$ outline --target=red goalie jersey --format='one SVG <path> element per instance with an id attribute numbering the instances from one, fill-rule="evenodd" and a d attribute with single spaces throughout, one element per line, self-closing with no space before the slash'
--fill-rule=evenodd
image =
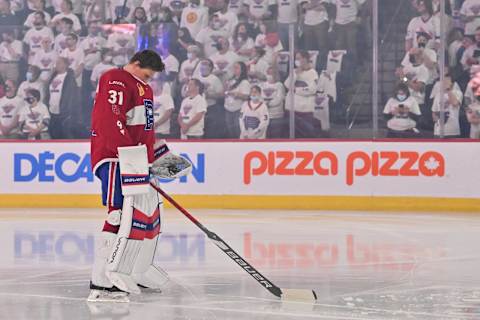
<path id="1" fill-rule="evenodd" d="M 112 69 L 103 74 L 100 78 L 94 104 L 92 115 L 91 152 L 92 167 L 94 171 L 103 163 L 107 161 L 118 161 L 117 148 L 123 146 L 134 146 L 145 143 L 148 151 L 149 163 L 153 163 L 153 148 L 155 140 L 154 129 L 153 94 L 150 86 L 123 69 Z"/>

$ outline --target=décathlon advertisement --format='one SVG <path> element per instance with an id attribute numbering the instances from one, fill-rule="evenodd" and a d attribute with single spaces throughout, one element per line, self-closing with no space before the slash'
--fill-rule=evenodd
<path id="1" fill-rule="evenodd" d="M 262 141 L 256 142 L 177 142 L 169 144 L 172 152 L 180 154 L 192 161 L 193 167 L 191 175 L 172 181 L 163 181 L 166 191 L 176 194 L 235 195 L 275 195 L 376 196 L 410 196 L 475 198 L 480 196 L 480 163 L 477 159 L 480 152 L 480 144 L 468 142 L 394 142 L 350 141 L 316 141 L 312 142 Z M 100 186 L 90 166 L 89 142 L 80 142 L 62 143 L 56 142 L 34 143 L 0 143 L 1 160 L 0 164 L 1 194 L 99 194 Z"/>

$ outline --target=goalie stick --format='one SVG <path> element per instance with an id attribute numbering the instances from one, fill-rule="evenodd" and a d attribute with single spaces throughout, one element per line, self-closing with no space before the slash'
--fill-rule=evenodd
<path id="1" fill-rule="evenodd" d="M 300 289 L 287 289 L 278 287 L 264 276 L 244 259 L 223 240 L 215 233 L 209 230 L 204 226 L 192 215 L 159 187 L 151 182 L 152 187 L 177 209 L 206 234 L 209 239 L 229 257 L 239 265 L 244 270 L 260 284 L 272 294 L 283 300 L 300 301 L 310 301 L 314 302 L 317 298 L 316 292 L 314 290 Z"/>

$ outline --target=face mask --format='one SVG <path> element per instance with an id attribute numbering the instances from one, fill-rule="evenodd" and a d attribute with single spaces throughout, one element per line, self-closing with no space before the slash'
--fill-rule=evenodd
<path id="1" fill-rule="evenodd" d="M 210 71 L 209 67 L 202 67 L 201 65 L 200 70 L 200 72 L 202 76 L 206 76 L 208 75 Z"/>
<path id="2" fill-rule="evenodd" d="M 258 102 L 260 98 L 259 96 L 252 96 L 251 94 L 250 99 L 252 102 Z"/>
<path id="3" fill-rule="evenodd" d="M 403 101 L 407 99 L 407 95 L 397 95 L 397 99 L 400 101 Z"/>
<path id="4" fill-rule="evenodd" d="M 300 64 L 300 60 L 296 59 L 295 62 L 295 67 L 298 67 L 296 68 L 300 67 L 301 63 Z"/>
<path id="5" fill-rule="evenodd" d="M 411 64 L 415 64 L 416 62 L 415 55 L 410 54 L 409 57 L 409 61 Z"/>
<path id="6" fill-rule="evenodd" d="M 36 99 L 32 97 L 28 97 L 24 99 L 27 103 L 32 104 L 33 104 L 35 100 Z"/>
<path id="7" fill-rule="evenodd" d="M 26 80 L 28 81 L 32 81 L 33 77 L 33 76 L 32 72 L 27 72 L 26 75 Z"/>
<path id="8" fill-rule="evenodd" d="M 222 51 L 224 49 L 223 44 L 219 43 L 218 42 L 215 46 L 217 50 Z"/>
<path id="9" fill-rule="evenodd" d="M 418 47 L 421 48 L 425 48 L 426 47 L 426 43 L 420 42 L 422 43 L 418 43 Z"/>
<path id="10" fill-rule="evenodd" d="M 187 52 L 187 57 L 190 61 L 193 57 L 193 53 L 189 52 Z"/>

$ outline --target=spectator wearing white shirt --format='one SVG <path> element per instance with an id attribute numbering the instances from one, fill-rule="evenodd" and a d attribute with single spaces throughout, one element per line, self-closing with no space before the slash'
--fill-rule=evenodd
<path id="1" fill-rule="evenodd" d="M 164 92 L 163 90 L 164 86 L 164 82 L 160 81 L 153 81 L 151 84 L 154 96 L 154 123 L 155 135 L 157 139 L 166 139 L 171 137 L 170 124 L 171 118 L 174 108 L 174 102 L 171 95 Z"/>
<path id="2" fill-rule="evenodd" d="M 289 37 L 288 39 L 289 31 L 289 25 L 293 23 L 295 41 L 297 47 L 298 41 L 298 14 L 299 0 L 275 0 L 275 4 L 277 5 L 277 24 L 279 36 L 283 46 L 287 51 L 289 47 Z"/>
<path id="3" fill-rule="evenodd" d="M 181 86 L 185 86 L 188 82 L 194 75 L 194 73 L 200 61 L 199 57 L 200 49 L 197 45 L 190 45 L 187 50 L 187 60 L 183 61 L 180 67 L 179 77 L 179 81 Z"/>
<path id="4" fill-rule="evenodd" d="M 86 0 L 84 5 L 82 14 L 84 23 L 88 25 L 93 22 L 101 22 L 106 21 L 106 10 L 105 1 L 103 0 Z"/>
<path id="5" fill-rule="evenodd" d="M 228 4 L 228 11 L 234 13 L 237 17 L 244 14 L 244 6 L 243 4 L 244 0 L 230 0 Z"/>
<path id="6" fill-rule="evenodd" d="M 480 27 L 480 3 L 476 0 L 465 0 L 462 5 L 460 11 L 461 18 L 465 25 L 465 35 L 474 35 L 478 27 Z"/>
<path id="7" fill-rule="evenodd" d="M 17 87 L 15 82 L 11 80 L 5 80 L 5 96 L 0 99 L 0 139 L 17 139 L 19 136 L 19 113 L 23 104 L 23 100 L 16 95 L 16 91 Z"/>
<path id="8" fill-rule="evenodd" d="M 243 4 L 246 12 L 249 19 L 255 26 L 259 25 L 260 21 L 265 20 L 272 20 L 274 17 L 273 12 L 274 14 L 274 4 L 275 4 L 273 0 L 244 0 Z"/>
<path id="9" fill-rule="evenodd" d="M 203 95 L 203 84 L 197 79 L 194 78 L 189 80 L 187 88 L 187 97 L 183 99 L 177 120 L 180 127 L 181 135 L 181 139 L 200 139 L 204 136 L 205 124 L 204 119 L 207 112 L 207 103 Z"/>
<path id="10" fill-rule="evenodd" d="M 24 25 L 26 28 L 30 28 L 34 27 L 35 14 L 38 12 L 42 12 L 44 15 L 46 24 L 47 24 L 51 21 L 51 17 L 49 13 L 46 11 L 45 4 L 45 0 L 35 0 L 33 3 L 33 9 L 34 11 L 30 13 L 27 17 L 25 22 Z"/>
<path id="11" fill-rule="evenodd" d="M 480 27 L 478 27 L 475 32 L 475 44 L 472 45 L 466 49 L 465 50 L 462 57 L 461 62 L 462 65 L 465 71 L 469 71 L 472 67 L 480 64 Z"/>
<path id="12" fill-rule="evenodd" d="M 63 18 L 67 18 L 71 20 L 73 23 L 73 31 L 76 33 L 80 33 L 81 29 L 81 26 L 79 18 L 72 12 L 73 10 L 73 5 L 71 0 L 63 0 L 61 4 L 61 12 L 56 15 L 52 18 L 50 22 L 50 26 L 58 28 L 60 22 Z"/>
<path id="13" fill-rule="evenodd" d="M 249 100 L 245 102 L 242 106 L 240 113 L 239 126 L 240 124 L 240 139 L 265 139 L 270 119 L 267 105 L 262 99 L 262 89 L 258 86 L 252 86 L 250 93 Z"/>
<path id="14" fill-rule="evenodd" d="M 169 94 L 173 94 L 177 89 L 177 78 L 179 71 L 179 67 L 180 67 L 178 59 L 174 55 L 170 53 L 168 48 L 162 44 L 158 49 L 160 52 L 163 62 L 165 66 L 165 70 L 160 74 L 160 79 L 168 84 L 171 90 L 167 90 L 164 88 L 165 92 Z"/>
<path id="15" fill-rule="evenodd" d="M 19 77 L 19 63 L 23 56 L 23 45 L 21 41 L 15 39 L 15 34 L 14 30 L 4 30 L 2 33 L 2 38 L 3 40 L 0 44 L 0 76 L 4 79 L 9 79 L 14 81 L 18 81 Z"/>
<path id="16" fill-rule="evenodd" d="M 266 58 L 266 51 L 259 47 L 255 47 L 255 53 L 252 58 L 247 64 L 249 71 L 248 73 L 251 84 L 257 84 L 261 82 L 266 80 L 267 75 L 267 71 L 270 66 L 269 62 Z"/>
<path id="17" fill-rule="evenodd" d="M 407 52 L 413 47 L 418 47 L 417 38 L 417 33 L 421 32 L 425 32 L 429 34 L 431 40 L 428 45 L 428 47 L 433 48 L 435 47 L 435 42 L 440 36 L 440 26 L 436 24 L 437 20 L 433 16 L 433 9 L 431 0 L 415 0 L 416 8 L 420 15 L 411 19 L 407 27 L 407 31 L 405 41 L 405 51 Z"/>
<path id="18" fill-rule="evenodd" d="M 213 73 L 217 76 L 224 82 L 233 77 L 233 66 L 237 61 L 241 61 L 238 55 L 230 49 L 229 42 L 226 38 L 220 37 L 217 42 L 217 50 L 219 51 L 210 58 L 214 64 L 215 68 Z"/>
<path id="19" fill-rule="evenodd" d="M 273 25 L 264 21 L 260 23 L 259 29 L 260 33 L 256 37 L 255 42 L 255 46 L 263 48 L 265 51 L 265 59 L 269 64 L 273 64 L 279 52 L 283 50 L 283 47 L 278 35 L 278 34 Z"/>
<path id="20" fill-rule="evenodd" d="M 220 7 L 219 11 L 216 12 L 216 14 L 219 18 L 221 24 L 221 28 L 226 32 L 226 37 L 229 38 L 233 35 L 234 30 L 238 23 L 238 18 L 237 14 L 231 11 L 229 11 L 229 0 L 219 0 L 218 3 Z"/>
<path id="21" fill-rule="evenodd" d="M 239 57 L 241 61 L 246 62 L 250 60 L 254 53 L 254 48 L 255 44 L 253 39 L 249 36 L 248 25 L 245 23 L 239 23 L 235 28 L 233 35 L 230 41 L 230 45 L 233 50 Z"/>
<path id="22" fill-rule="evenodd" d="M 250 92 L 250 84 L 248 80 L 247 67 L 243 62 L 236 62 L 233 67 L 233 77 L 227 83 L 225 95 L 226 96 L 224 105 L 225 109 L 225 118 L 226 138 L 235 139 L 239 137 L 240 131 L 239 124 L 240 110 L 244 102 L 248 100 Z"/>
<path id="23" fill-rule="evenodd" d="M 111 50 L 113 57 L 113 64 L 119 67 L 127 64 L 131 56 L 135 51 L 136 45 L 136 41 L 134 36 L 130 34 L 123 32 L 119 30 L 116 30 L 108 36 L 106 45 L 104 46 Z"/>
<path id="24" fill-rule="evenodd" d="M 267 81 L 261 84 L 262 94 L 263 101 L 264 101 L 268 108 L 270 122 L 267 131 L 267 138 L 287 138 L 288 128 L 285 122 L 284 112 L 285 92 L 285 88 L 278 78 L 278 73 L 275 68 L 269 67 L 266 73 L 267 75 Z"/>
<path id="25" fill-rule="evenodd" d="M 84 68 L 82 84 L 82 88 L 87 92 L 91 91 L 90 81 L 93 69 L 97 65 L 101 62 L 101 51 L 106 43 L 106 39 L 100 34 L 101 28 L 100 23 L 96 22 L 91 22 L 88 28 L 88 35 L 80 42 L 80 48 L 83 50 L 85 67 Z"/>
<path id="26" fill-rule="evenodd" d="M 101 51 L 101 62 L 98 64 L 93 68 L 90 80 L 91 82 L 92 88 L 97 88 L 98 82 L 101 75 L 106 71 L 116 67 L 113 64 L 113 57 L 110 50 L 107 48 L 103 48 Z M 92 98 L 93 97 L 95 93 L 93 90 L 92 94 Z"/>
<path id="27" fill-rule="evenodd" d="M 28 89 L 24 99 L 26 103 L 19 113 L 19 125 L 21 133 L 27 140 L 43 140 L 51 138 L 48 129 L 50 122 L 50 115 L 47 107 L 41 102 L 40 93 L 37 89 Z"/>
<path id="28" fill-rule="evenodd" d="M 41 73 L 40 69 L 34 65 L 30 65 L 27 70 L 26 76 L 26 80 L 21 83 L 18 89 L 18 93 L 17 94 L 21 99 L 25 99 L 28 91 L 33 89 L 39 91 L 40 95 L 39 101 L 44 101 L 45 95 L 45 83 L 39 78 Z"/>
<path id="29" fill-rule="evenodd" d="M 294 86 L 293 88 L 289 90 L 286 100 L 286 109 L 290 110 L 294 109 L 295 125 L 295 138 L 316 138 L 320 133 L 319 123 L 314 117 L 315 97 L 317 89 L 318 74 L 312 66 L 310 62 L 310 56 L 308 52 L 304 51 L 300 51 L 296 53 L 295 57 Z M 290 76 L 284 81 L 286 88 L 290 88 Z M 293 94 L 294 105 L 291 107 L 290 96 Z"/>
<path id="30" fill-rule="evenodd" d="M 212 61 L 208 59 L 204 59 L 200 63 L 195 72 L 195 77 L 204 85 L 204 93 L 208 107 L 208 111 L 205 118 L 205 138 L 224 138 L 225 130 L 225 110 L 223 105 L 224 87 L 220 79 L 212 73 L 214 66 Z"/>
<path id="31" fill-rule="evenodd" d="M 404 83 L 400 82 L 396 87 L 394 94 L 387 102 L 384 108 L 383 112 L 387 122 L 387 126 L 388 130 L 387 135 L 388 138 L 414 138 L 419 137 L 420 132 L 417 128 L 417 123 L 421 114 L 419 106 L 416 100 L 410 94 L 408 86 Z"/>
<path id="32" fill-rule="evenodd" d="M 58 54 L 53 48 L 53 38 L 47 37 L 41 38 L 41 47 L 37 54 L 34 55 L 30 64 L 38 67 L 41 71 L 40 79 L 45 83 L 48 83 L 52 74 Z"/>
<path id="33" fill-rule="evenodd" d="M 31 64 L 33 60 L 37 55 L 40 51 L 42 47 L 42 40 L 45 38 L 49 38 L 52 44 L 54 40 L 54 34 L 50 28 L 46 27 L 45 20 L 45 16 L 43 12 L 36 12 L 34 15 L 33 28 L 29 29 L 26 33 L 23 39 L 24 44 L 28 51 L 28 63 Z"/>
<path id="34" fill-rule="evenodd" d="M 473 139 L 480 139 L 480 89 L 478 93 L 475 97 L 475 100 L 470 103 L 467 107 L 467 117 L 468 121 L 470 124 L 470 138 Z"/>
<path id="35" fill-rule="evenodd" d="M 319 64 L 323 66 L 325 65 L 328 52 L 328 43 L 329 17 L 327 8 L 330 4 L 330 0 L 306 0 L 302 2 L 302 9 L 304 10 L 303 29 L 303 50 L 319 50 Z"/>
<path id="36" fill-rule="evenodd" d="M 449 74 L 446 74 L 444 81 L 444 92 L 440 92 L 440 80 L 435 83 L 430 97 L 433 98 L 432 113 L 434 124 L 434 133 L 435 137 L 440 137 L 442 133 L 440 129 L 441 113 L 442 111 L 440 103 L 441 97 L 443 94 L 444 102 L 444 131 L 443 133 L 445 137 L 453 138 L 460 137 L 461 133 L 460 126 L 460 109 L 462 104 L 463 96 L 462 92 L 457 83 L 453 82 Z"/>
<path id="37" fill-rule="evenodd" d="M 219 16 L 216 14 L 212 15 L 209 23 L 207 27 L 203 28 L 198 34 L 195 40 L 202 48 L 205 57 L 210 57 L 214 54 L 218 52 L 216 45 L 217 42 L 220 37 L 227 37 L 228 33 L 223 29 L 221 27 L 221 22 Z"/>
<path id="38" fill-rule="evenodd" d="M 82 78 L 83 72 L 85 65 L 85 57 L 83 49 L 78 45 L 78 36 L 74 33 L 72 33 L 67 36 L 66 41 L 66 47 L 60 54 L 60 56 L 67 59 L 69 66 L 74 72 L 76 80 L 78 86 L 81 87 L 82 83 Z"/>
<path id="39" fill-rule="evenodd" d="M 460 28 L 453 28 L 449 35 L 448 40 L 448 54 L 449 68 L 456 68 L 458 64 L 457 56 L 460 49 L 462 47 L 464 35 L 464 30 Z"/>
<path id="40" fill-rule="evenodd" d="M 196 38 L 201 29 L 205 28 L 208 24 L 208 9 L 200 4 L 200 0 L 190 0 L 189 5 L 182 11 L 180 23 L 180 27 L 184 27 L 188 29 L 192 38 Z"/>
<path id="41" fill-rule="evenodd" d="M 61 33 L 57 34 L 55 38 L 54 48 L 57 53 L 59 53 L 67 47 L 66 40 L 69 34 L 73 33 L 73 22 L 71 19 L 67 18 L 62 18 L 59 23 L 59 28 L 61 31 Z"/>

